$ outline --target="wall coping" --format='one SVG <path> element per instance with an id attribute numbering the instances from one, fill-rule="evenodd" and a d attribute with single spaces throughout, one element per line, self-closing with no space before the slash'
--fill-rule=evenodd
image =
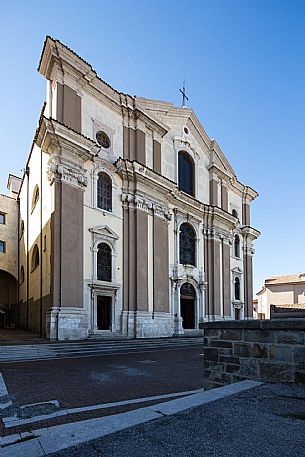
<path id="1" fill-rule="evenodd" d="M 294 319 L 290 318 L 284 319 L 257 320 L 239 320 L 204 322 L 199 323 L 199 328 L 203 330 L 214 329 L 243 329 L 274 330 L 278 329 L 285 330 L 305 330 L 305 318 L 298 318 Z"/>

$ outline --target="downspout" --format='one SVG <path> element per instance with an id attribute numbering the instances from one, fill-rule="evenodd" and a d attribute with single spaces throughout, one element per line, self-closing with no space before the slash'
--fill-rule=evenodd
<path id="1" fill-rule="evenodd" d="M 30 169 L 28 165 L 25 172 L 27 177 L 27 226 L 26 246 L 27 258 L 26 256 L 27 262 L 27 281 L 26 300 L 27 305 L 26 308 L 26 327 L 28 330 L 29 324 L 29 181 Z"/>
<path id="2" fill-rule="evenodd" d="M 40 254 L 41 259 L 40 266 L 40 336 L 42 336 L 42 317 L 43 319 L 42 312 L 42 289 L 43 273 L 42 269 L 43 259 L 43 249 L 42 228 L 42 214 L 43 202 L 42 181 L 42 149 L 40 149 L 41 162 L 40 167 L 40 188 L 41 190 L 40 195 L 41 193 L 40 200 Z"/>
<path id="3" fill-rule="evenodd" d="M 20 198 L 18 195 L 17 200 L 18 214 L 17 241 L 17 269 L 18 267 L 17 278 L 17 316 L 15 315 L 17 327 L 19 328 L 19 310 L 20 290 Z"/>
<path id="4" fill-rule="evenodd" d="M 247 254 L 248 256 L 247 249 L 247 240 L 248 236 L 246 233 L 246 238 L 244 241 L 244 278 L 243 276 L 244 282 L 244 301 L 245 307 L 244 320 L 246 317 L 247 319 L 249 315 L 248 290 L 248 273 Z"/>

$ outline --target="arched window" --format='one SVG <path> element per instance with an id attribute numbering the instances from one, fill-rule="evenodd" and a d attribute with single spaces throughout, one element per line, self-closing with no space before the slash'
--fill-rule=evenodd
<path id="1" fill-rule="evenodd" d="M 234 284 L 234 292 L 235 300 L 240 300 L 240 279 L 237 277 L 235 277 Z"/>
<path id="2" fill-rule="evenodd" d="M 97 262 L 97 278 L 98 280 L 107 281 L 111 281 L 112 279 L 112 267 L 111 265 L 112 261 L 111 248 L 106 243 L 102 243 L 98 245 Z"/>
<path id="3" fill-rule="evenodd" d="M 22 265 L 20 271 L 20 276 L 19 281 L 21 285 L 24 281 L 25 276 L 24 272 L 24 268 Z"/>
<path id="4" fill-rule="evenodd" d="M 237 209 L 233 209 L 232 211 L 232 215 L 237 218 L 238 218 L 238 214 L 236 210 Z"/>
<path id="5" fill-rule="evenodd" d="M 195 260 L 196 252 L 196 235 L 195 231 L 192 226 L 187 223 L 183 223 L 180 228 L 179 244 L 180 246 L 180 264 L 187 264 L 195 266 L 196 262 Z"/>
<path id="6" fill-rule="evenodd" d="M 195 191 L 194 180 L 194 163 L 191 157 L 184 151 L 180 151 L 178 155 L 178 185 L 179 189 L 188 194 L 194 196 Z"/>
<path id="7" fill-rule="evenodd" d="M 234 238 L 234 253 L 235 257 L 240 257 L 240 240 L 238 235 L 235 235 Z"/>
<path id="8" fill-rule="evenodd" d="M 98 174 L 97 189 L 97 207 L 108 211 L 112 211 L 112 183 L 111 179 L 106 173 L 102 172 Z"/>
<path id="9" fill-rule="evenodd" d="M 32 272 L 38 267 L 39 263 L 39 250 L 37 245 L 36 243 L 33 249 L 32 255 L 31 270 Z"/>
<path id="10" fill-rule="evenodd" d="M 39 199 L 39 189 L 38 185 L 35 185 L 34 191 L 33 194 L 32 203 L 32 207 L 31 211 L 33 212 L 34 209 Z"/>

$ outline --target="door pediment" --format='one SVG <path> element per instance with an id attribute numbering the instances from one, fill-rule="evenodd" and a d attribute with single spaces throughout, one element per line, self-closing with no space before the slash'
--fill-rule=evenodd
<path id="1" fill-rule="evenodd" d="M 89 229 L 90 232 L 99 237 L 112 240 L 117 240 L 120 238 L 119 237 L 110 227 L 106 225 L 101 225 L 103 226 L 100 226 L 92 228 Z"/>

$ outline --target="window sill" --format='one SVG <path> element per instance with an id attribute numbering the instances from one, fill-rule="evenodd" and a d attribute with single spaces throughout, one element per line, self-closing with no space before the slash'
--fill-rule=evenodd
<path id="1" fill-rule="evenodd" d="M 113 210 L 108 210 L 100 208 L 96 206 L 97 207 L 93 208 L 99 211 L 108 215 L 113 215 Z"/>

